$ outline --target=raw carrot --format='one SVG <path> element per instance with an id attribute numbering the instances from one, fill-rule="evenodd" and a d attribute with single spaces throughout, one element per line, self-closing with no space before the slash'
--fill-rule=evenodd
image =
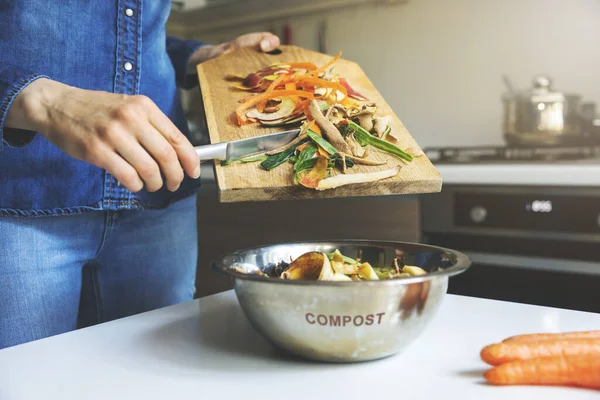
<path id="1" fill-rule="evenodd" d="M 306 98 L 310 99 L 314 98 L 314 95 L 308 92 L 298 90 L 294 91 L 282 90 L 275 90 L 270 92 L 266 92 L 250 98 L 246 101 L 238 106 L 236 110 L 236 114 L 239 125 L 243 125 L 247 120 L 247 118 L 244 113 L 248 109 L 262 101 L 268 100 L 272 98 L 278 97 L 291 96 L 297 96 Z"/>
<path id="2" fill-rule="evenodd" d="M 561 355 L 567 356 L 576 355 L 600 355 L 600 340 L 596 339 L 560 339 L 558 340 L 544 340 L 532 342 L 504 342 L 488 345 L 481 350 L 480 355 L 483 361 L 491 365 L 498 365 L 507 362 L 518 360 L 524 360 L 542 357 L 549 357 Z"/>
<path id="3" fill-rule="evenodd" d="M 554 339 L 600 339 L 600 330 L 592 330 L 590 331 L 577 331 L 557 333 L 527 334 L 517 335 L 509 337 L 503 340 L 503 342 L 526 341 L 534 341 Z"/>
<path id="4" fill-rule="evenodd" d="M 600 389 L 600 355 L 594 353 L 593 355 L 561 356 L 514 361 L 492 368 L 484 373 L 485 379 L 490 383 L 496 385 L 516 385 L 579 386 L 579 387 Z"/>

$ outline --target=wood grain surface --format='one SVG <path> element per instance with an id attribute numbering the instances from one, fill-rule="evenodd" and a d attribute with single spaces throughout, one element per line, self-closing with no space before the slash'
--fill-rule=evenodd
<path id="1" fill-rule="evenodd" d="M 371 172 L 401 166 L 400 173 L 395 177 L 375 182 L 349 185 L 330 190 L 318 191 L 294 185 L 292 164 L 286 163 L 271 171 L 265 171 L 256 163 L 222 165 L 215 161 L 215 173 L 219 189 L 219 201 L 224 202 L 237 202 L 369 196 L 433 193 L 441 191 L 442 181 L 440 175 L 428 158 L 424 155 L 408 163 L 372 147 L 370 158 L 387 160 L 389 164 L 380 166 L 355 165 L 347 173 Z M 320 66 L 331 60 L 331 56 L 292 46 L 281 46 L 281 53 L 276 55 L 263 53 L 250 48 L 239 49 L 197 66 L 198 76 L 211 144 L 258 136 L 290 129 L 290 127 L 262 127 L 256 124 L 239 127 L 236 121 L 235 112 L 240 99 L 247 97 L 248 93 L 232 87 L 232 83 L 224 78 L 229 73 L 245 75 L 276 62 L 296 62 L 308 61 Z M 399 140 L 398 147 L 420 149 L 417 143 L 363 71 L 359 65 L 342 58 L 335 63 L 335 72 L 346 78 L 351 86 L 370 100 L 377 103 L 378 115 L 390 115 L 392 128 Z M 335 169 L 331 176 L 342 172 Z"/>

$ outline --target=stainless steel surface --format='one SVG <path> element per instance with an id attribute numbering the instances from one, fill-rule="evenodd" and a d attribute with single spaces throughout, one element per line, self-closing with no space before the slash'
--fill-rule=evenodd
<path id="1" fill-rule="evenodd" d="M 504 110 L 503 130 L 506 141 L 511 145 L 555 145 L 567 142 L 576 142 L 582 134 L 582 126 L 580 114 L 580 104 L 581 96 L 577 94 L 571 94 L 555 91 L 552 87 L 552 82 L 549 77 L 541 75 L 534 77 L 530 90 L 518 92 L 514 90 L 510 84 L 507 77 L 503 76 L 504 83 L 508 88 L 508 93 L 503 96 Z"/>
<path id="2" fill-rule="evenodd" d="M 498 185 L 484 179 L 477 184 L 470 185 L 454 184 L 446 185 L 441 193 L 430 196 L 421 196 L 422 243 L 452 248 L 462 252 L 470 258 L 473 267 L 449 282 L 448 293 L 468 296 L 593 312 L 600 312 L 600 221 L 600 187 L 586 187 L 557 184 L 544 186 L 526 183 Z M 486 218 L 478 218 L 483 214 L 476 211 L 479 206 L 486 209 Z M 507 173 L 519 174 L 517 169 Z"/>
<path id="3" fill-rule="evenodd" d="M 518 256 L 493 253 L 473 252 L 469 251 L 468 255 L 473 264 L 495 265 L 509 268 L 524 269 L 535 271 L 549 271 L 561 273 L 574 273 L 592 276 L 600 276 L 600 265 L 596 262 L 579 261 L 564 259 L 560 259 L 541 257 L 536 257 Z"/>
<path id="4" fill-rule="evenodd" d="M 592 123 L 596 116 L 596 104 L 591 102 L 586 102 L 581 105 L 581 115 L 584 121 L 589 122 L 587 123 Z"/>
<path id="5" fill-rule="evenodd" d="M 600 166 L 600 140 L 595 143 L 557 146 L 537 146 L 519 147 L 497 146 L 457 146 L 427 147 L 422 150 L 438 168 L 453 165 L 450 169 L 457 172 L 459 177 L 465 175 L 455 167 L 460 165 L 464 166 L 472 177 L 474 173 L 486 175 L 490 167 L 498 171 L 506 171 L 509 167 L 521 169 L 521 176 L 525 173 L 535 173 L 535 169 L 542 167 L 544 172 L 552 171 L 552 175 L 556 176 L 556 167 L 563 174 L 568 174 L 568 181 L 572 186 L 574 176 L 581 176 L 581 173 L 566 172 L 565 168 L 579 167 L 584 164 Z M 515 179 L 515 175 L 507 171 L 504 176 L 509 179 Z M 597 178 L 593 171 L 589 169 L 583 169 L 584 172 Z M 473 164 L 481 164 L 477 168 L 473 168 Z M 538 185 L 542 182 L 536 180 L 534 184 Z M 445 183 L 449 176 L 443 176 Z M 488 183 L 485 179 L 480 183 Z M 595 183 L 600 183 L 596 178 Z"/>
<path id="6" fill-rule="evenodd" d="M 209 160 L 229 161 L 248 156 L 276 149 L 289 143 L 296 138 L 299 133 L 300 129 L 294 129 L 281 132 L 244 139 L 234 141 L 198 146 L 195 147 L 196 152 L 202 161 Z"/>
<path id="7" fill-rule="evenodd" d="M 505 229 L 486 227 L 460 227 L 455 222 L 455 199 L 458 194 L 512 194 L 516 195 L 529 194 L 534 198 L 544 198 L 545 195 L 584 196 L 595 198 L 600 202 L 600 187 L 572 187 L 565 185 L 557 185 L 542 187 L 537 187 L 529 185 L 516 185 L 512 186 L 504 185 L 491 186 L 481 183 L 472 185 L 446 185 L 443 191 L 434 195 L 421 197 L 421 204 L 423 208 L 422 217 L 422 228 L 424 232 L 447 234 L 470 234 L 485 237 L 505 237 L 519 239 L 536 239 L 552 241 L 563 240 L 574 242 L 597 242 L 600 249 L 600 234 L 551 231 L 533 231 L 525 229 Z M 573 217 L 582 210 L 572 209 Z M 597 271 L 600 275 L 600 265 Z M 600 215 L 596 218 L 600 219 Z"/>
<path id="8" fill-rule="evenodd" d="M 198 146 L 195 147 L 196 152 L 199 157 L 201 161 L 216 160 L 224 161 L 227 157 L 227 143 L 216 143 L 218 144 L 213 144 Z"/>
<path id="9" fill-rule="evenodd" d="M 354 362 L 380 359 L 400 352 L 418 338 L 435 315 L 447 290 L 449 278 L 468 269 L 471 260 L 459 252 L 427 245 L 397 242 L 349 240 L 345 241 L 288 243 L 245 249 L 230 253 L 214 263 L 214 268 L 230 277 L 241 308 L 254 328 L 275 346 L 302 357 L 318 361 L 337 362 Z M 394 258 L 403 254 L 407 265 L 417 265 L 429 272 L 427 275 L 401 279 L 357 282 L 284 280 L 275 278 L 265 278 L 232 270 L 235 265 L 248 271 L 295 258 L 308 251 L 333 252 L 336 248 L 349 257 L 358 257 L 375 265 L 392 265 Z"/>

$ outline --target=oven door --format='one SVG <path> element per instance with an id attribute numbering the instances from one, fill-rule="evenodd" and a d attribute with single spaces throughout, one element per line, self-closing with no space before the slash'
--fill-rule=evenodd
<path id="1" fill-rule="evenodd" d="M 591 189 L 527 188 L 446 186 L 441 193 L 421 197 L 423 242 L 464 252 L 472 259 L 472 266 L 467 272 L 451 279 L 449 285 L 449 293 L 500 300 L 594 312 L 600 312 L 600 190 Z"/>

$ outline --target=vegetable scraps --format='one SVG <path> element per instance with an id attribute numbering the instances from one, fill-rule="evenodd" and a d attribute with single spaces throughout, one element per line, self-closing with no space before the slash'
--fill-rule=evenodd
<path id="1" fill-rule="evenodd" d="M 414 276 L 425 275 L 426 271 L 417 266 L 406 265 L 397 257 L 394 261 L 394 266 L 373 266 L 368 262 L 363 262 L 359 259 L 354 259 L 344 255 L 337 249 L 333 253 L 327 253 L 312 251 L 306 252 L 290 262 L 289 264 L 283 261 L 278 264 L 271 264 L 262 270 L 257 270 L 253 273 L 269 278 L 300 280 L 345 281 L 367 281 L 404 278 Z M 240 267 L 239 272 L 245 272 Z M 322 162 L 320 157 L 317 163 Z"/>
<path id="2" fill-rule="evenodd" d="M 489 383 L 496 385 L 534 385 L 557 386 L 576 386 L 595 389 L 600 389 L 600 331 L 577 331 L 572 332 L 541 334 L 527 334 L 512 336 L 498 343 L 491 344 L 483 348 L 480 353 L 482 360 L 494 367 L 485 372 L 484 376 Z"/>
<path id="3" fill-rule="evenodd" d="M 270 171 L 286 163 L 292 163 L 294 183 L 312 190 L 326 190 L 357 183 L 372 182 L 394 177 L 400 172 L 400 166 L 387 166 L 378 171 L 355 173 L 349 172 L 355 165 L 384 166 L 388 163 L 372 157 L 373 152 L 387 153 L 408 164 L 421 155 L 411 149 L 402 149 L 396 145 L 398 139 L 392 129 L 390 116 L 378 114 L 378 105 L 353 88 L 347 79 L 331 72 L 341 56 L 341 52 L 320 68 L 311 62 L 274 63 L 245 76 L 232 74 L 227 75 L 227 79 L 233 81 L 233 88 L 254 94 L 241 100 L 235 112 L 238 125 L 258 124 L 262 126 L 300 125 L 299 137 L 287 146 L 261 155 L 234 161 L 247 162 L 260 161 L 261 168 Z M 343 174 L 331 176 L 334 169 L 340 170 Z"/>

